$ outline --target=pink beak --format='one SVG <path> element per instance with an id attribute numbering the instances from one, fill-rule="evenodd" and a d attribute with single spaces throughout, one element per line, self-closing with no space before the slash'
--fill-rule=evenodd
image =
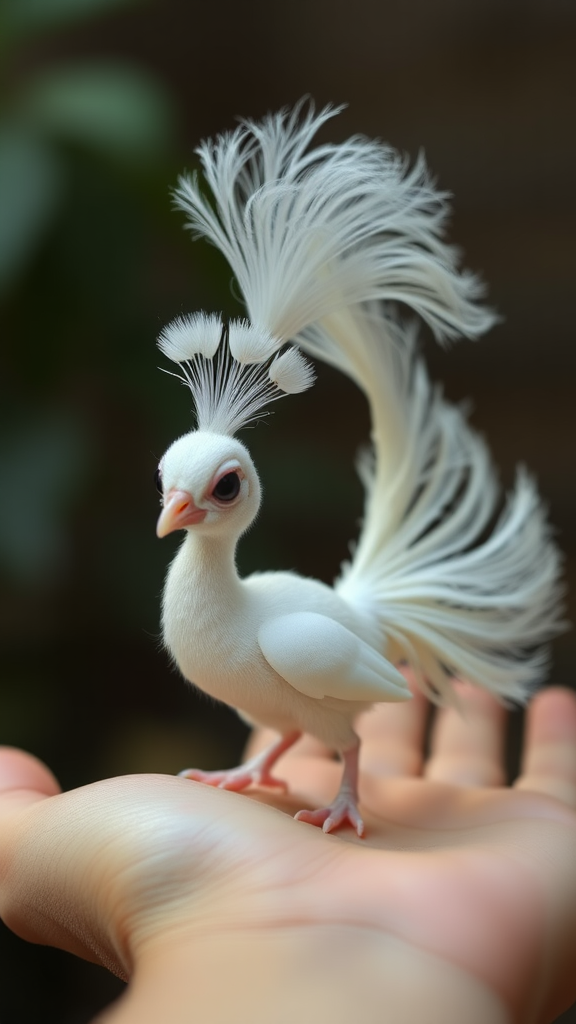
<path id="1" fill-rule="evenodd" d="M 202 522 L 207 515 L 207 511 L 196 506 L 192 497 L 188 492 L 181 490 L 172 490 L 165 496 L 164 506 L 158 520 L 156 530 L 157 536 L 161 538 L 176 530 Z"/>

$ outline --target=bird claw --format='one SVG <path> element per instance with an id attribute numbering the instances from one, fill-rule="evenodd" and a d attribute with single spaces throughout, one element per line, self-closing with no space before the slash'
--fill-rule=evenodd
<path id="1" fill-rule="evenodd" d="M 203 771 L 199 769 L 187 769 L 179 773 L 179 777 L 187 778 L 217 788 L 239 792 L 253 785 L 262 787 L 279 789 L 285 792 L 288 788 L 285 782 L 273 776 L 269 771 L 262 769 L 251 769 L 247 764 L 233 769 L 217 771 Z"/>
<path id="2" fill-rule="evenodd" d="M 205 771 L 198 769 L 187 769 L 179 773 L 179 776 L 203 783 L 215 787 L 238 792 L 247 788 L 252 785 L 280 790 L 286 792 L 288 788 L 287 783 L 271 774 L 271 770 L 278 759 L 296 742 L 301 734 L 296 731 L 284 735 L 274 742 L 270 747 L 256 755 L 242 765 L 231 769 L 215 771 Z"/>
<path id="3" fill-rule="evenodd" d="M 314 810 L 301 810 L 295 815 L 295 819 L 322 828 L 323 832 L 329 833 L 348 823 L 355 829 L 358 836 L 362 838 L 364 834 L 364 823 L 359 813 L 355 799 L 345 795 L 339 795 L 331 806 Z"/>

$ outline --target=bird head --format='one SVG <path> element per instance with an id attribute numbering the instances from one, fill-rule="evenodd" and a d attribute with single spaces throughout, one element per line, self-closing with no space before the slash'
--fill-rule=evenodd
<path id="1" fill-rule="evenodd" d="M 258 512 L 261 492 L 257 473 L 247 448 L 235 438 L 202 430 L 197 430 L 182 436 L 173 443 L 162 458 L 156 473 L 156 484 L 162 496 L 163 507 L 157 525 L 157 536 L 163 537 L 176 530 L 184 529 L 214 536 L 224 534 L 238 538 L 250 525 Z"/>
<path id="2" fill-rule="evenodd" d="M 164 455 L 157 470 L 156 482 L 163 499 L 163 509 L 157 524 L 157 535 L 162 537 L 177 529 L 238 537 L 246 530 L 256 516 L 260 502 L 260 486 L 255 467 L 245 446 L 233 436 L 237 430 L 259 419 L 268 403 L 286 395 L 306 390 L 315 380 L 312 368 L 295 347 L 286 347 L 266 329 L 241 321 L 223 323 L 220 317 L 200 313 L 176 319 L 161 332 L 159 343 L 162 352 L 180 367 L 179 379 L 189 387 L 194 401 L 198 429 L 176 440 Z"/>

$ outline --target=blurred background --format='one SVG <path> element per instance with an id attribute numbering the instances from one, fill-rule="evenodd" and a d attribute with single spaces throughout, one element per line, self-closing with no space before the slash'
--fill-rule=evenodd
<path id="1" fill-rule="evenodd" d="M 191 427 L 189 395 L 161 371 L 154 340 L 165 321 L 199 308 L 237 314 L 228 269 L 212 248 L 191 242 L 169 197 L 179 171 L 195 166 L 194 147 L 201 138 L 234 126 L 236 115 L 260 116 L 309 93 L 318 104 L 348 102 L 348 109 L 324 131 L 334 141 L 357 131 L 381 137 L 414 156 L 422 147 L 441 187 L 455 193 L 452 237 L 465 250 L 467 266 L 483 274 L 503 322 L 478 344 L 462 342 L 446 353 L 423 343 L 434 374 L 453 400 L 471 399 L 473 421 L 491 443 L 506 485 L 520 460 L 536 474 L 564 551 L 574 593 L 576 500 L 574 486 L 574 184 L 576 177 L 573 110 L 576 6 L 568 0 L 315 0 L 275 6 L 264 0 L 202 4 L 178 0 L 0 0 L 0 487 L 1 644 L 0 742 L 24 746 L 48 762 L 66 788 L 123 772 L 175 772 L 187 765 L 222 767 L 236 762 L 246 734 L 233 713 L 198 699 L 171 668 L 159 644 L 159 604 L 164 572 L 179 538 L 157 541 L 154 469 L 168 442 Z M 354 535 L 362 503 L 352 459 L 368 428 L 365 404 L 352 385 L 322 367 L 317 387 L 276 406 L 274 416 L 247 437 L 266 490 L 263 514 L 241 547 L 241 568 L 291 568 L 332 581 Z M 122 988 L 105 971 L 53 950 L 32 948 L 1 929 L 0 1024 L 84 1024 Z M 553 681 L 573 685 L 576 635 L 568 633 L 554 644 Z"/>

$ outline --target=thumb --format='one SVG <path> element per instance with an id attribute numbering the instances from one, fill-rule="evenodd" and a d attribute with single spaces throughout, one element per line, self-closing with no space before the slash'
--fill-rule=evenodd
<path id="1" fill-rule="evenodd" d="M 13 887 L 8 880 L 11 876 L 22 822 L 26 815 L 27 810 L 60 793 L 59 784 L 48 768 L 35 757 L 19 749 L 0 746 L 0 916 L 8 923 L 9 909 L 12 902 L 11 896 Z"/>
<path id="2" fill-rule="evenodd" d="M 86 895 L 89 888 L 85 883 L 84 862 L 79 856 L 79 868 L 75 871 L 75 856 L 78 844 L 71 841 L 68 828 L 70 816 L 67 800 L 72 794 L 63 794 L 55 777 L 41 761 L 26 752 L 11 747 L 0 747 L 0 916 L 7 926 L 22 938 L 32 942 L 57 946 L 93 962 L 105 964 L 120 974 L 123 969 L 115 964 L 114 955 L 107 950 L 101 936 L 93 937 L 91 930 L 95 916 L 91 902 Z M 80 889 L 84 897 L 84 902 L 77 897 Z"/>
<path id="3" fill-rule="evenodd" d="M 8 747 L 0 747 L 0 917 L 22 937 L 35 938 L 24 933 L 17 927 L 18 913 L 14 915 L 14 923 L 12 923 L 14 905 L 18 903 L 14 898 L 14 874 L 19 875 L 13 868 L 18 859 L 18 851 L 21 826 L 29 809 L 60 793 L 59 784 L 48 768 L 35 757 L 19 749 Z"/>

